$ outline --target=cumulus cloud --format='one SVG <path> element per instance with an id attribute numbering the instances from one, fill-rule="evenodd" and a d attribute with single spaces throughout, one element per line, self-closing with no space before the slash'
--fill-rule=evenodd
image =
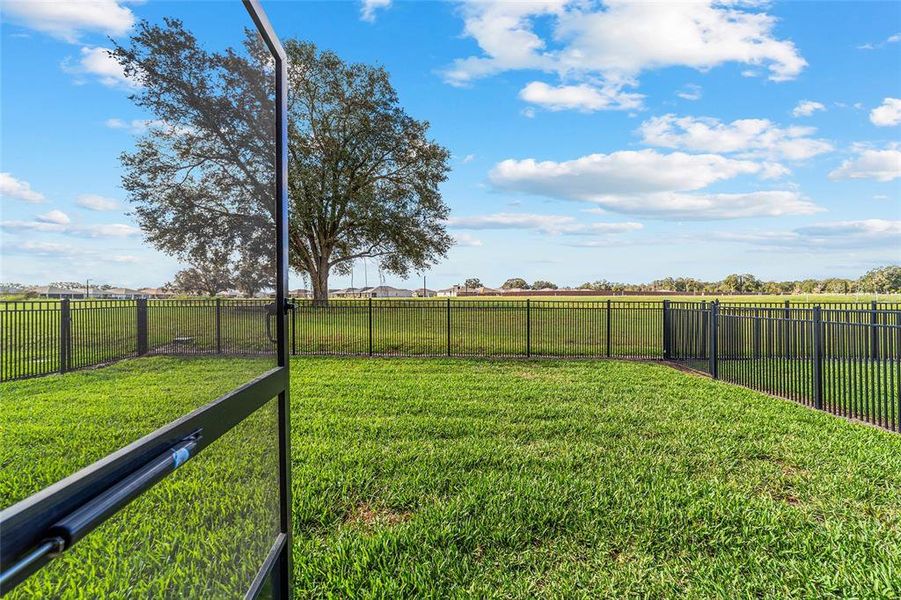
<path id="1" fill-rule="evenodd" d="M 888 97 L 884 99 L 883 103 L 879 106 L 870 111 L 869 116 L 871 122 L 875 125 L 884 127 L 891 126 L 896 126 L 901 124 L 901 99 Z"/>
<path id="2" fill-rule="evenodd" d="M 101 212 L 104 211 L 116 211 L 119 207 L 119 202 L 114 199 L 94 194 L 82 194 L 76 200 L 76 204 L 81 207 L 89 210 Z"/>
<path id="3" fill-rule="evenodd" d="M 63 70 L 76 77 L 76 83 L 84 83 L 87 77 L 94 78 L 107 87 L 127 89 L 134 89 L 142 86 L 139 78 L 131 78 L 126 75 L 123 67 L 110 53 L 110 49 L 102 47 L 81 47 L 79 59 L 67 58 L 62 64 Z"/>
<path id="4" fill-rule="evenodd" d="M 795 117 L 808 117 L 817 111 L 825 111 L 826 107 L 822 103 L 808 100 L 801 100 L 792 111 L 792 115 Z"/>
<path id="5" fill-rule="evenodd" d="M 447 221 L 450 227 L 458 229 L 481 230 L 498 230 L 509 229 L 532 230 L 551 235 L 599 235 L 623 233 L 642 229 L 642 224 L 633 222 L 615 223 L 586 223 L 571 216 L 563 215 L 549 215 L 522 213 L 497 213 L 491 214 L 461 217 L 452 217 Z"/>
<path id="6" fill-rule="evenodd" d="M 391 6 L 392 0 L 363 0 L 361 8 L 361 20 L 369 22 L 374 22 L 376 19 L 376 12 L 381 9 L 385 9 Z"/>
<path id="7" fill-rule="evenodd" d="M 538 105 L 553 111 L 568 110 L 577 110 L 583 112 L 592 112 L 600 110 L 629 110 L 641 108 L 643 95 L 632 93 L 628 93 L 615 86 L 607 86 L 597 87 L 587 84 L 552 86 L 542 82 L 535 81 L 528 84 L 520 91 L 519 95 L 522 100 Z"/>
<path id="8" fill-rule="evenodd" d="M 771 160 L 802 160 L 831 151 L 833 147 L 828 141 L 811 137 L 816 132 L 815 128 L 795 126 L 783 128 L 766 119 L 741 119 L 726 123 L 707 117 L 679 117 L 673 114 L 668 114 L 649 119 L 642 123 L 638 130 L 645 144 L 661 147 L 705 152 L 728 153 L 738 153 L 744 157 L 765 157 Z"/>
<path id="9" fill-rule="evenodd" d="M 846 179 L 872 179 L 882 182 L 889 182 L 901 177 L 901 151 L 894 145 L 886 149 L 874 149 L 861 146 L 856 146 L 853 150 L 857 153 L 853 158 L 846 160 L 836 169 L 829 173 L 828 177 L 833 180 Z"/>
<path id="10" fill-rule="evenodd" d="M 678 152 L 666 154 L 651 149 L 638 151 L 620 151 L 608 154 L 593 154 L 564 162 L 508 159 L 497 164 L 488 176 L 491 183 L 499 189 L 558 197 L 579 198 L 590 198 L 602 191 L 606 193 L 638 193 L 674 190 L 697 190 L 719 181 L 747 174 L 760 174 L 764 168 L 759 162 L 732 159 L 714 154 L 689 154 Z"/>
<path id="11" fill-rule="evenodd" d="M 779 167 L 754 161 L 733 159 L 714 154 L 659 153 L 653 150 L 642 150 L 590 155 L 564 162 L 509 159 L 498 163 L 488 177 L 496 189 L 544 196 L 559 199 L 589 202 L 611 211 L 662 218 L 674 217 L 699 220 L 769 216 L 813 214 L 821 209 L 795 191 L 757 191 L 745 193 L 694 193 L 715 183 L 745 175 L 768 176 Z"/>
<path id="12" fill-rule="evenodd" d="M 67 225 L 72 221 L 67 214 L 59 210 L 55 209 L 36 217 L 36 222 L 60 225 Z"/>
<path id="13" fill-rule="evenodd" d="M 15 22 L 65 41 L 75 43 L 83 33 L 92 32 L 113 36 L 119 36 L 129 32 L 135 21 L 135 15 L 118 0 L 78 0 L 56 1 L 22 0 L 6 0 L 3 4 L 4 14 Z"/>
<path id="14" fill-rule="evenodd" d="M 477 79 L 510 70 L 536 70 L 556 74 L 561 80 L 559 87 L 588 84 L 608 96 L 621 94 L 624 88 L 636 86 L 641 73 L 649 70 L 677 66 L 706 70 L 731 62 L 767 69 L 771 80 L 782 81 L 796 77 L 806 65 L 793 43 L 776 37 L 773 32 L 777 19 L 751 4 L 728 3 L 715 1 L 657 3 L 608 0 L 602 5 L 574 0 L 543 0 L 531 2 L 480 1 L 463 1 L 464 34 L 475 39 L 482 51 L 481 55 L 458 59 L 444 73 L 446 81 L 454 85 L 465 85 Z M 618 103 L 608 103 L 602 108 L 619 108 Z M 578 102 L 575 107 L 584 111 L 584 102 Z M 598 105 L 597 98 L 591 98 L 592 105 Z"/>
<path id="15" fill-rule="evenodd" d="M 45 201 L 44 195 L 32 189 L 29 182 L 15 178 L 10 172 L 0 172 L 0 197 L 20 200 L 31 203 L 40 203 Z"/>

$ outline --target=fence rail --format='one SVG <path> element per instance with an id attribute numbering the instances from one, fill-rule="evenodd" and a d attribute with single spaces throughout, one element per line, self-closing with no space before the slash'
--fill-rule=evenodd
<path id="1" fill-rule="evenodd" d="M 662 359 L 679 363 L 726 381 L 795 400 L 804 404 L 901 432 L 901 303 L 763 303 L 759 304 L 673 301 L 441 300 L 333 300 L 325 307 L 306 301 L 296 302 L 289 323 L 289 342 L 292 355 L 623 358 Z M 274 306 L 269 300 L 194 299 L 190 300 L 156 300 L 10 301 L 0 303 L 0 382 L 98 365 L 122 358 L 152 354 L 183 355 L 257 355 L 274 353 L 275 339 L 270 327 Z"/>

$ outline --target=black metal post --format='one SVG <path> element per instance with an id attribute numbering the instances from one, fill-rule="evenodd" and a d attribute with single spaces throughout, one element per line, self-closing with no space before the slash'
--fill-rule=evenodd
<path id="1" fill-rule="evenodd" d="M 371 295 L 368 299 L 368 350 L 369 356 L 373 356 L 373 313 L 372 298 Z"/>
<path id="2" fill-rule="evenodd" d="M 758 360 L 761 356 L 761 321 L 759 309 L 755 308 L 754 313 L 754 358 Z"/>
<path id="3" fill-rule="evenodd" d="M 531 318 L 530 303 L 530 299 L 526 298 L 526 351 L 527 357 L 531 357 Z"/>
<path id="4" fill-rule="evenodd" d="M 870 356 L 871 360 L 875 360 L 879 357 L 878 324 L 878 304 L 875 300 L 871 302 L 870 329 Z"/>
<path id="5" fill-rule="evenodd" d="M 609 358 L 611 355 L 611 301 L 608 299 L 606 302 L 606 356 Z"/>
<path id="6" fill-rule="evenodd" d="M 718 379 L 718 367 L 717 362 L 718 356 L 718 322 L 719 302 L 715 301 L 710 304 L 709 321 L 709 341 L 708 345 L 709 351 L 709 370 L 712 378 Z"/>
<path id="7" fill-rule="evenodd" d="M 60 304 L 60 330 L 59 369 L 61 373 L 67 372 L 70 368 L 71 332 L 71 323 L 70 300 L 64 297 Z"/>
<path id="8" fill-rule="evenodd" d="M 446 328 L 447 326 L 447 347 L 446 351 L 448 357 L 452 356 L 451 355 L 451 300 L 449 296 L 447 299 Z"/>
<path id="9" fill-rule="evenodd" d="M 139 356 L 147 354 L 148 350 L 148 304 L 147 299 L 137 299 L 136 304 L 136 324 L 137 328 L 136 343 L 136 351 Z"/>
<path id="10" fill-rule="evenodd" d="M 671 347 L 670 314 L 670 300 L 664 300 L 662 304 L 663 345 L 663 358 L 668 361 L 671 357 Z"/>
<path id="11" fill-rule="evenodd" d="M 222 353 L 221 338 L 221 299 L 216 297 L 215 306 L 215 321 L 216 343 L 217 353 Z"/>
<path id="12" fill-rule="evenodd" d="M 821 310 L 820 305 L 813 308 L 813 317 L 812 321 L 813 333 L 813 383 L 814 403 L 815 409 L 823 410 L 823 334 Z"/>

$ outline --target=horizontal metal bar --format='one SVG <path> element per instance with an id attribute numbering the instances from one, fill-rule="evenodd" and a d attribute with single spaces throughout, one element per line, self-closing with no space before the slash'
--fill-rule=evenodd
<path id="1" fill-rule="evenodd" d="M 85 468 L 0 512 L 0 528 L 4 532 L 0 541 L 0 569 L 5 570 L 42 543 L 50 527 L 97 496 L 135 471 L 201 429 L 204 435 L 197 441 L 192 453 L 197 454 L 285 389 L 287 384 L 287 368 L 279 367 L 266 372 L 245 385 L 182 417 Z"/>
<path id="2" fill-rule="evenodd" d="M 32 574 L 52 558 L 69 549 L 77 542 L 138 496 L 186 462 L 192 455 L 201 436 L 196 432 L 133 473 L 124 478 L 48 528 L 39 546 L 0 574 L 0 593 L 5 593 Z"/>

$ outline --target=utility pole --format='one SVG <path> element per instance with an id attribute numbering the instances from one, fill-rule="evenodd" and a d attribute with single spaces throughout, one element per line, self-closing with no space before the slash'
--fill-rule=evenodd
<path id="1" fill-rule="evenodd" d="M 90 296 L 90 283 L 91 279 L 89 277 L 87 280 L 86 278 L 85 293 L 85 297 L 87 300 Z"/>
<path id="2" fill-rule="evenodd" d="M 427 276 L 423 275 L 423 297 L 428 297 L 427 294 L 426 277 Z"/>

